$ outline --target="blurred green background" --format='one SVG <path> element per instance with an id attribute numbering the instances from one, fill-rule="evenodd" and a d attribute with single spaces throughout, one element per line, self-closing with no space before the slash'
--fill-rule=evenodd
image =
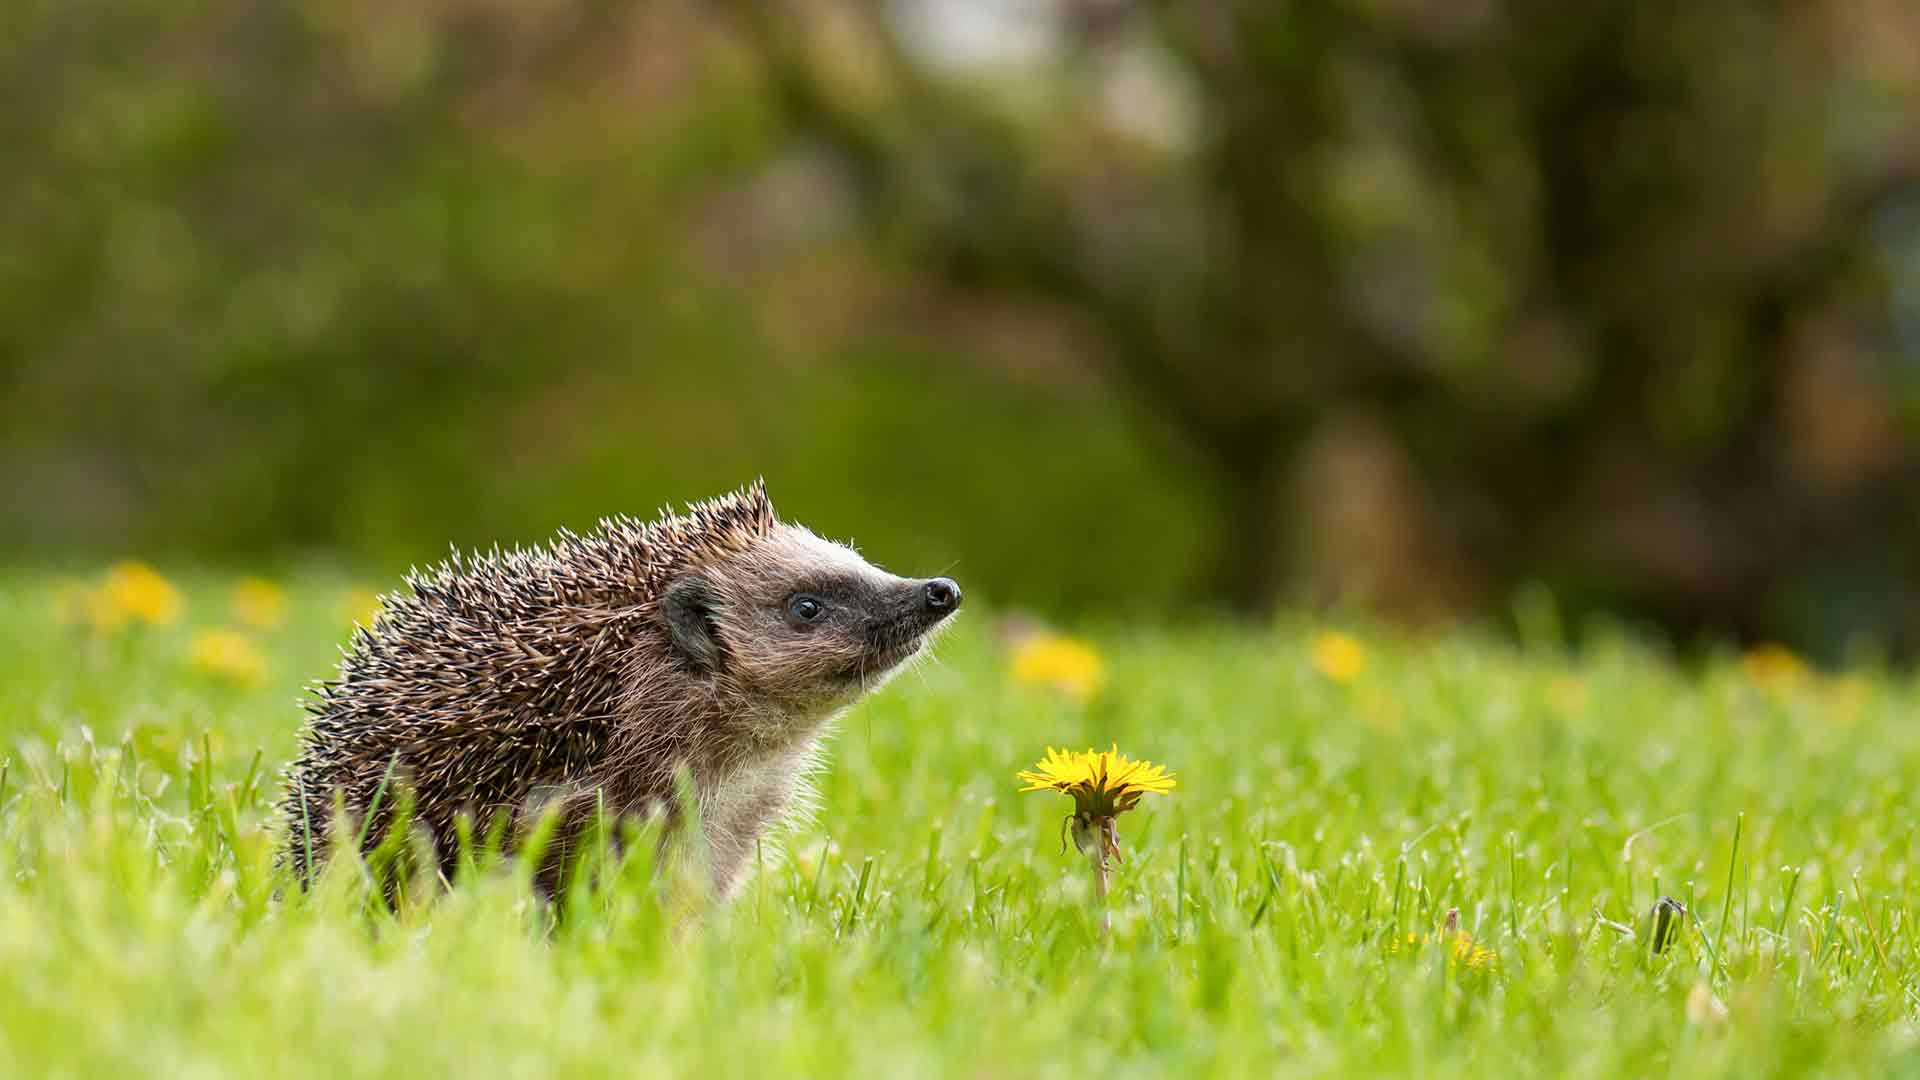
<path id="1" fill-rule="evenodd" d="M 1821 656 L 1864 645 L 1910 655 L 1920 633 L 1920 10 L 1904 0 L 1811 3 L 1471 0 L 926 0 L 774 3 L 443 0 L 262 4 L 239 0 L 15 0 L 0 53 L 0 560 L 57 567 L 124 555 L 256 566 L 324 558 L 383 573 L 463 547 L 536 541 L 559 527 L 707 496 L 764 473 L 783 513 L 912 573 L 949 572 L 1001 605 L 1101 614 L 1348 604 L 1417 620 L 1538 610 L 1614 613 L 1694 639 L 1779 639 Z"/>

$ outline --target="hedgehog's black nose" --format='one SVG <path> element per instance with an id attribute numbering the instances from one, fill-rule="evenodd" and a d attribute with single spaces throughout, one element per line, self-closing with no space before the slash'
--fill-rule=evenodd
<path id="1" fill-rule="evenodd" d="M 956 582 L 947 578 L 936 578 L 927 582 L 924 588 L 926 606 L 930 611 L 944 613 L 958 608 L 962 600 L 962 593 Z"/>

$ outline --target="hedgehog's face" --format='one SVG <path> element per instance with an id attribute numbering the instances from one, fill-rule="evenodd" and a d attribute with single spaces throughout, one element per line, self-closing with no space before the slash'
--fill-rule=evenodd
<path id="1" fill-rule="evenodd" d="M 661 601 L 663 624 L 678 653 L 698 670 L 726 675 L 736 685 L 781 707 L 809 712 L 842 706 L 884 682 L 904 661 L 914 656 L 961 603 L 961 591 L 951 579 L 904 579 L 874 567 L 849 548 L 822 539 L 798 526 L 780 525 L 744 552 L 694 570 L 672 582 Z"/>

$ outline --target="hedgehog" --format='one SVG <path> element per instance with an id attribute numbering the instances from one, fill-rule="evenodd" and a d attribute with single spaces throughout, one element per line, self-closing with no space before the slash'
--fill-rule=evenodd
<path id="1" fill-rule="evenodd" d="M 876 568 L 851 549 L 777 518 L 762 480 L 742 489 L 647 523 L 617 515 L 584 536 L 564 530 L 543 547 L 466 558 L 456 550 L 439 567 L 408 573 L 405 592 L 383 598 L 379 615 L 343 649 L 337 677 L 311 687 L 301 751 L 285 772 L 283 861 L 303 883 L 341 821 L 355 828 L 365 851 L 380 842 L 393 807 L 410 800 L 413 828 L 431 841 L 443 877 L 454 873 L 462 818 L 474 836 L 499 823 L 510 847 L 539 815 L 556 810 L 561 852 L 588 822 L 660 817 L 699 843 L 715 894 L 732 896 L 761 837 L 810 808 L 809 778 L 836 717 L 914 658 L 962 604 L 961 588 L 948 577 L 904 578 Z M 688 802 L 697 808 L 697 827 L 679 828 Z"/>

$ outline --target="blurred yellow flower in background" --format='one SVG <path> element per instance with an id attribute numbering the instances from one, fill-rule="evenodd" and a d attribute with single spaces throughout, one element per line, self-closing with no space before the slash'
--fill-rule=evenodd
<path id="1" fill-rule="evenodd" d="M 177 622 L 185 608 L 181 593 L 173 584 L 149 565 L 135 561 L 125 561 L 112 565 L 95 583 L 88 585 L 74 584 L 62 589 L 56 600 L 57 611 L 63 620 L 79 620 L 96 632 L 113 633 L 135 623 L 151 626 L 167 626 Z"/>
<path id="2" fill-rule="evenodd" d="M 1740 666 L 1747 678 L 1757 685 L 1772 691 L 1788 690 L 1804 682 L 1810 674 L 1810 668 L 1796 653 L 1780 643 L 1769 642 L 1750 649 L 1741 657 Z"/>
<path id="3" fill-rule="evenodd" d="M 197 631 L 187 645 L 187 660 L 190 667 L 197 673 L 239 685 L 247 686 L 259 683 L 267 674 L 267 658 L 255 641 L 245 633 L 229 628 L 215 628 Z"/>
<path id="4" fill-rule="evenodd" d="M 1357 639 L 1346 633 L 1338 631 L 1323 631 L 1314 637 L 1309 650 L 1310 663 L 1324 676 L 1343 685 L 1351 684 L 1364 670 L 1366 662 L 1365 649 Z"/>
<path id="5" fill-rule="evenodd" d="M 341 620 L 351 625 L 371 628 L 380 611 L 381 605 L 379 594 L 369 587 L 357 585 L 348 588 L 342 592 L 337 604 L 336 611 Z"/>
<path id="6" fill-rule="evenodd" d="M 1083 703 L 1097 695 L 1107 682 L 1107 671 L 1104 659 L 1090 644 L 1081 639 L 1045 632 L 1035 632 L 1014 644 L 1011 665 L 1014 678 L 1024 684 L 1049 687 Z"/>
<path id="7" fill-rule="evenodd" d="M 288 605 L 287 591 L 275 582 L 259 577 L 246 577 L 234 584 L 229 593 L 229 609 L 235 621 L 256 629 L 269 630 L 279 628 L 285 621 Z"/>

